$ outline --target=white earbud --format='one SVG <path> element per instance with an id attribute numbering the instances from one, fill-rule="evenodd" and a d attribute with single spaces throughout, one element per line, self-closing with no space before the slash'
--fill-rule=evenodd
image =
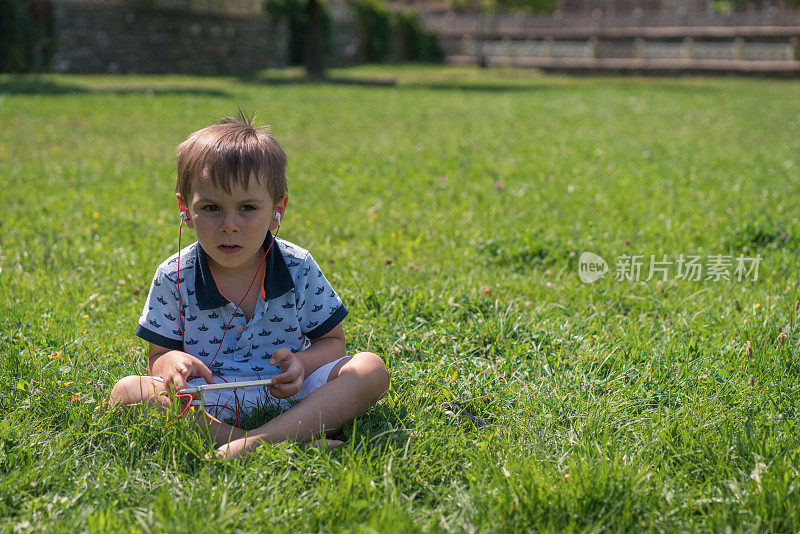
<path id="1" fill-rule="evenodd" d="M 276 212 L 274 216 L 274 221 L 275 219 L 278 223 L 279 226 L 281 223 L 281 216 L 279 212 Z"/>
<path id="2" fill-rule="evenodd" d="M 186 211 L 181 211 L 180 214 L 180 224 L 181 226 L 186 222 L 188 221 L 188 212 Z"/>

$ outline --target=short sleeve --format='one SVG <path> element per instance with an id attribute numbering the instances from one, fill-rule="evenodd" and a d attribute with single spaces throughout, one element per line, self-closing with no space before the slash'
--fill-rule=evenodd
<path id="1" fill-rule="evenodd" d="M 347 315 L 348 311 L 337 294 L 332 287 L 311 255 L 307 254 L 300 275 L 299 284 L 296 289 L 298 317 L 302 332 L 310 339 L 314 339 L 324 336 L 339 324 Z"/>
<path id="2" fill-rule="evenodd" d="M 137 326 L 135 332 L 137 336 L 149 342 L 166 348 L 178 350 L 183 350 L 181 319 L 178 309 L 178 296 L 175 281 L 169 278 L 162 269 L 158 269 L 153 279 L 150 290 Z"/>

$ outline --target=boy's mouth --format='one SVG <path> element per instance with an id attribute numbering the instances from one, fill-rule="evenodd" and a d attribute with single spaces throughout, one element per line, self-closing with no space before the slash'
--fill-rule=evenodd
<path id="1" fill-rule="evenodd" d="M 237 252 L 242 247 L 238 245 L 221 245 L 217 247 L 224 253 L 229 254 L 231 254 Z"/>

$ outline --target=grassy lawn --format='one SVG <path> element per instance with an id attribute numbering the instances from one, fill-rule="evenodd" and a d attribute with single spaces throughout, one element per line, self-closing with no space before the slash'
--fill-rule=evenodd
<path id="1" fill-rule="evenodd" d="M 1 531 L 426 531 L 605 530 L 796 532 L 800 527 L 800 260 L 800 82 L 728 78 L 577 78 L 542 76 L 526 71 L 409 66 L 333 70 L 331 83 L 308 83 L 295 70 L 244 77 L 0 76 L 0 516 Z M 329 453 L 290 445 L 264 446 L 247 466 L 202 460 L 212 444 L 182 420 L 167 428 L 158 414 L 122 418 L 107 409 L 108 390 L 122 375 L 147 373 L 144 343 L 132 334 L 156 266 L 177 248 L 174 147 L 190 133 L 239 107 L 255 110 L 289 154 L 290 203 L 280 235 L 310 250 L 351 311 L 344 324 L 350 354 L 367 349 L 383 355 L 392 380 L 390 392 L 339 436 L 347 444 Z M 604 258 L 611 272 L 591 285 L 579 280 L 579 256 L 588 250 Z M 700 256 L 701 280 L 677 277 L 678 256 Z M 624 256 L 643 256 L 640 280 L 616 280 Z M 732 259 L 728 280 L 706 280 L 713 255 Z M 455 402 L 489 422 L 481 427 L 445 412 L 446 402 Z M 757 275 L 735 278 L 737 257 L 761 258 Z M 659 262 L 667 256 L 666 280 L 648 279 L 651 255 Z"/>

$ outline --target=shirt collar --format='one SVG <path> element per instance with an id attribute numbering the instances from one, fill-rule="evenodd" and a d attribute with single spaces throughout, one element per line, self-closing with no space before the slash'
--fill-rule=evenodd
<path id="1" fill-rule="evenodd" d="M 208 310 L 218 308 L 226 305 L 228 301 L 219 291 L 212 275 L 208 262 L 207 254 L 198 242 L 196 249 L 196 264 L 200 268 L 195 270 L 195 286 L 197 303 L 201 310 Z M 277 244 L 273 243 L 266 256 L 266 267 L 262 286 L 265 300 L 269 300 L 282 295 L 294 288 L 294 285 L 284 258 Z M 262 248 L 266 249 L 272 241 L 272 233 L 268 231 Z"/>

